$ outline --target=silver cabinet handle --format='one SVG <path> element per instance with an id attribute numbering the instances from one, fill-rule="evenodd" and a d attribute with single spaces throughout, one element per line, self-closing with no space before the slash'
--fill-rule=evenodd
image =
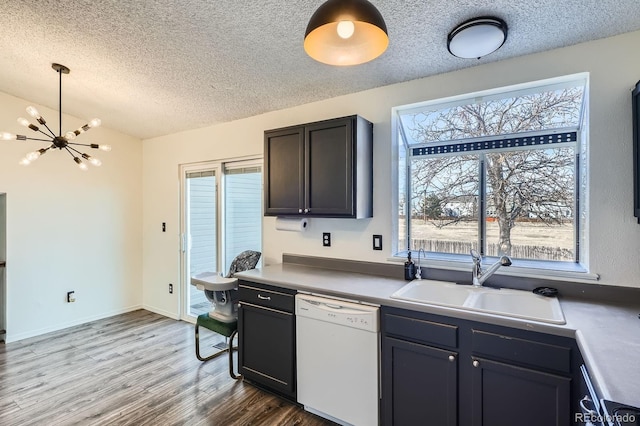
<path id="1" fill-rule="evenodd" d="M 298 212 L 301 213 L 304 211 L 301 209 L 300 208 Z"/>
<path id="2" fill-rule="evenodd" d="M 472 363 L 473 367 L 477 367 L 476 368 L 480 366 L 480 362 L 478 360 L 474 360 Z"/>
<path id="3" fill-rule="evenodd" d="M 257 297 L 262 300 L 269 300 L 270 302 L 271 298 L 270 296 L 263 296 L 260 294 L 258 294 Z"/>
<path id="4" fill-rule="evenodd" d="M 450 355 L 449 354 L 448 359 L 450 362 L 454 362 L 455 361 L 455 357 L 454 355 Z"/>
<path id="5" fill-rule="evenodd" d="M 310 209 L 304 209 L 304 213 L 306 213 L 310 212 Z"/>

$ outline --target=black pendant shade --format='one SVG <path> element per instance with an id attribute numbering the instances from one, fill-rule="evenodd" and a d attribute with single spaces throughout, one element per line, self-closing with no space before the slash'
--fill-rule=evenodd
<path id="1" fill-rule="evenodd" d="M 385 51 L 389 43 L 386 25 L 382 16 L 375 6 L 366 0 L 328 0 L 318 8 L 309 21 L 305 34 L 304 49 L 309 56 L 320 62 L 331 65 L 344 66 L 361 64 L 375 59 Z"/>

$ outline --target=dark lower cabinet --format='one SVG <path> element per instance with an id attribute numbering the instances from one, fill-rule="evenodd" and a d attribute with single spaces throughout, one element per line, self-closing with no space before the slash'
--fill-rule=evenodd
<path id="1" fill-rule="evenodd" d="M 457 363 L 457 353 L 397 339 L 386 336 L 383 341 L 383 350 L 385 354 L 383 370 L 389 374 L 388 380 L 384 383 L 383 394 L 391 397 L 383 400 L 383 423 L 390 425 L 415 425 L 417 419 L 424 419 L 424 424 L 430 424 L 442 426 L 457 426 L 457 396 L 458 392 Z"/>
<path id="2" fill-rule="evenodd" d="M 576 408 L 575 400 L 581 389 L 579 382 L 581 359 L 575 341 L 569 338 L 394 308 L 383 307 L 381 311 L 382 331 L 382 424 L 399 426 L 420 424 L 474 426 L 562 426 L 570 424 Z"/>
<path id="3" fill-rule="evenodd" d="M 238 311 L 239 343 L 239 360 L 240 372 L 246 380 L 293 400 L 296 398 L 295 350 L 295 335 L 294 292 L 266 285 L 241 281 L 239 285 L 240 306 Z"/>
<path id="4" fill-rule="evenodd" d="M 570 378 L 484 359 L 477 358 L 472 361 L 473 368 L 472 389 L 473 406 L 472 411 L 473 426 L 487 425 L 494 426 L 538 426 L 542 425 L 555 426 L 571 425 L 570 405 L 571 383 Z"/>

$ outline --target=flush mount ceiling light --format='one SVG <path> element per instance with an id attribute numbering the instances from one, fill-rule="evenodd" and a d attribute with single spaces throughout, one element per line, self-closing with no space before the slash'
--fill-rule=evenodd
<path id="1" fill-rule="evenodd" d="M 368 62 L 380 56 L 386 49 L 389 43 L 386 25 L 380 12 L 368 0 L 328 0 L 318 8 L 309 21 L 305 34 L 304 47 L 307 54 L 314 59 L 325 64 L 341 66 L 356 65 Z"/>
<path id="2" fill-rule="evenodd" d="M 507 25 L 503 20 L 495 17 L 479 17 L 466 21 L 459 25 L 449 33 L 447 45 L 450 53 L 455 56 L 461 58 L 474 58 L 479 59 L 497 50 L 503 45 L 507 38 L 507 34 L 508 30 Z"/>
<path id="3" fill-rule="evenodd" d="M 46 131 L 31 123 L 25 118 L 18 118 L 18 123 L 34 131 L 43 134 L 48 139 L 38 138 L 33 138 L 18 134 L 18 135 L 5 132 L 0 132 L 0 139 L 7 140 L 18 140 L 22 141 L 26 140 L 39 141 L 50 143 L 50 146 L 28 153 L 19 163 L 26 166 L 37 159 L 42 155 L 53 149 L 66 150 L 72 157 L 75 162 L 81 170 L 87 170 L 87 166 L 80 157 L 86 160 L 91 164 L 95 166 L 100 166 L 102 161 L 76 149 L 70 145 L 89 147 L 106 151 L 111 151 L 110 145 L 86 144 L 69 142 L 74 140 L 77 136 L 101 124 L 100 120 L 96 118 L 93 119 L 87 124 L 74 131 L 69 131 L 62 135 L 62 103 L 61 99 L 62 85 L 62 74 L 69 74 L 70 69 L 61 64 L 53 63 L 52 67 L 59 75 L 59 133 L 57 136 L 47 125 L 45 120 L 32 105 L 26 108 L 28 114 L 36 120 Z"/>

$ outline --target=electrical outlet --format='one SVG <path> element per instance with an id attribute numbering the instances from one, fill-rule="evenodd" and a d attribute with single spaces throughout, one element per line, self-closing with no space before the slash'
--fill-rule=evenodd
<path id="1" fill-rule="evenodd" d="M 331 245 L 331 235 L 332 234 L 324 232 L 326 233 L 323 233 L 323 238 L 322 242 L 323 246 L 328 247 L 332 246 Z"/>
<path id="2" fill-rule="evenodd" d="M 169 294 L 173 294 L 173 284 L 171 283 L 169 283 Z"/>
<path id="3" fill-rule="evenodd" d="M 68 292 L 67 293 L 67 301 L 68 303 L 72 303 L 76 301 L 75 297 L 75 293 L 74 291 L 70 291 Z"/>

